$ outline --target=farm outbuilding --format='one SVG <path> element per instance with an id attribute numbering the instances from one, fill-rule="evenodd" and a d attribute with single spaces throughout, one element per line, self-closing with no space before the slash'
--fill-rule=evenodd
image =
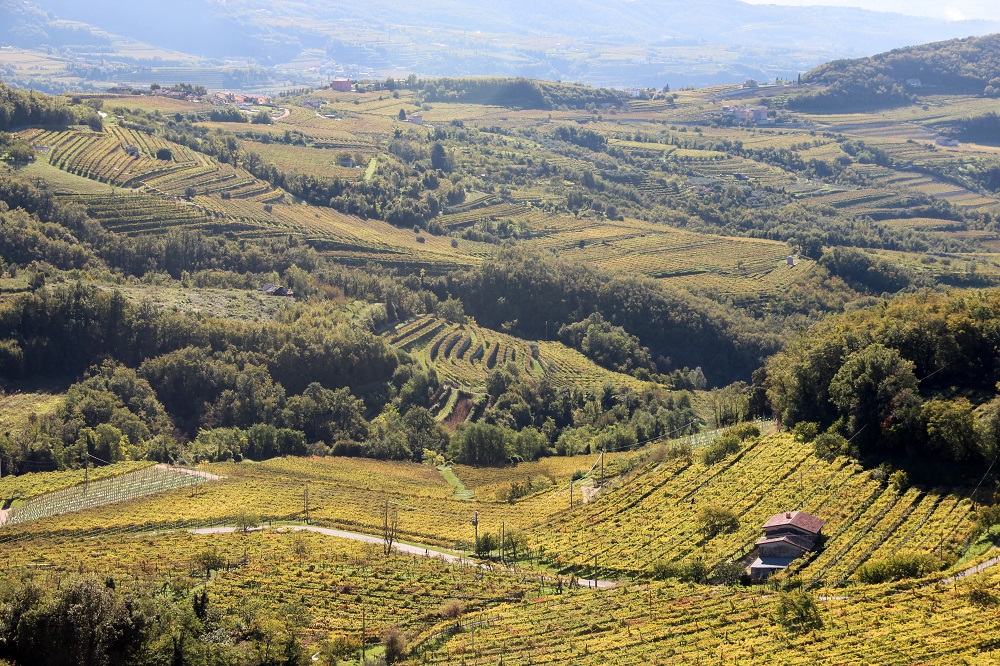
<path id="1" fill-rule="evenodd" d="M 257 290 L 259 291 L 272 296 L 293 296 L 294 292 L 286 287 L 272 284 L 264 284 Z"/>

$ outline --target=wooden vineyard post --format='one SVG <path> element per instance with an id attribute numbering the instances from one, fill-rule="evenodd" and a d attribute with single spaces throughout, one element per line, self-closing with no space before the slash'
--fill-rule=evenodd
<path id="1" fill-rule="evenodd" d="M 604 467 L 605 451 L 606 450 L 602 449 L 600 461 L 601 467 L 601 479 L 600 484 L 602 488 L 605 480 L 605 469 Z"/>
<path id="2" fill-rule="evenodd" d="M 362 621 L 361 644 L 361 660 L 360 662 L 363 666 L 365 662 L 365 645 L 366 623 L 366 619 L 365 608 L 366 607 L 362 606 Z"/>

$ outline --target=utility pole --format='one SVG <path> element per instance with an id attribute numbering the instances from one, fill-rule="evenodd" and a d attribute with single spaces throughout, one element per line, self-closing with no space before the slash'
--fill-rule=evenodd
<path id="1" fill-rule="evenodd" d="M 598 586 L 598 556 L 596 553 L 594 556 L 594 573 L 593 571 L 594 584 L 595 590 Z"/>
<path id="2" fill-rule="evenodd" d="M 304 506 L 305 520 L 308 525 L 309 523 L 309 486 L 307 481 L 304 492 Z"/>
<path id="3" fill-rule="evenodd" d="M 90 467 L 89 458 L 89 454 L 85 463 L 85 489 L 84 494 L 88 493 L 89 487 L 89 465 Z"/>
<path id="4" fill-rule="evenodd" d="M 601 486 L 603 487 L 605 476 L 604 459 L 605 461 L 605 451 L 606 447 L 602 448 L 600 461 L 601 467 Z"/>
<path id="5" fill-rule="evenodd" d="M 364 665 L 365 661 L 365 645 L 366 623 L 365 607 L 362 605 L 362 622 L 361 645 L 361 662 L 362 666 Z"/>
<path id="6" fill-rule="evenodd" d="M 503 519 L 501 522 L 500 545 L 500 560 L 502 564 L 505 560 L 505 522 Z"/>
<path id="7" fill-rule="evenodd" d="M 475 540 L 473 546 L 473 550 L 474 552 L 478 544 L 478 511 L 476 511 L 473 518 L 472 523 L 475 529 Z"/>
<path id="8" fill-rule="evenodd" d="M 574 507 L 573 506 L 573 481 L 571 480 L 569 489 L 570 491 L 570 508 Z"/>

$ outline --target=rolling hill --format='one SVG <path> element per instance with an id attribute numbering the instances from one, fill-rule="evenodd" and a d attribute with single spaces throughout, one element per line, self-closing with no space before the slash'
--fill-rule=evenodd
<path id="1" fill-rule="evenodd" d="M 813 69 L 802 77 L 803 81 L 827 86 L 826 90 L 795 96 L 789 101 L 792 108 L 809 109 L 875 108 L 905 103 L 917 94 L 966 93 L 995 96 L 1000 85 L 1000 33 L 952 40 L 902 48 L 864 58 L 834 61 Z"/>

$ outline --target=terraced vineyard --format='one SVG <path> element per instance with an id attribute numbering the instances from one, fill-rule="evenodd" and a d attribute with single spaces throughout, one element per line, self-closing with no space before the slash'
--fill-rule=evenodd
<path id="1" fill-rule="evenodd" d="M 437 271 L 475 264 L 495 250 L 492 246 L 465 240 L 453 247 L 450 238 L 432 235 L 420 236 L 377 220 L 364 220 L 326 208 L 289 203 L 283 193 L 243 171 L 180 146 L 140 132 L 114 127 L 102 133 L 78 130 L 59 131 L 27 130 L 22 134 L 35 145 L 47 147 L 49 163 L 65 171 L 123 188 L 124 192 L 78 195 L 90 214 L 114 231 L 129 234 L 159 234 L 178 227 L 230 233 L 249 238 L 291 234 L 299 235 L 323 253 L 347 263 L 358 264 L 377 261 L 391 267 Z M 155 159 L 156 150 L 167 148 L 174 154 L 171 162 Z M 125 145 L 135 145 L 141 154 L 138 158 L 125 154 Z M 196 195 L 185 201 L 192 188 Z"/>
<path id="2" fill-rule="evenodd" d="M 141 186 L 166 196 L 181 197 L 190 187 L 200 194 L 222 194 L 236 198 L 253 198 L 266 195 L 273 190 L 269 185 L 230 165 L 219 163 L 187 148 L 144 133 L 117 127 L 111 127 L 103 133 L 78 130 L 59 131 L 26 130 L 21 136 L 35 145 L 49 148 L 48 159 L 51 164 L 72 173 L 121 187 L 134 188 Z M 171 151 L 172 160 L 159 160 L 156 156 L 161 149 Z M 138 156 L 129 155 L 124 148 L 131 145 L 138 149 Z"/>
<path id="3" fill-rule="evenodd" d="M 656 561 L 679 562 L 696 556 L 710 566 L 746 556 L 760 533 L 760 527 L 772 514 L 798 508 L 824 519 L 827 541 L 821 553 L 796 565 L 804 577 L 835 581 L 850 578 L 862 563 L 903 549 L 951 557 L 958 552 L 973 529 L 973 504 L 967 499 L 938 490 L 895 492 L 874 479 L 858 465 L 842 457 L 831 462 L 817 459 L 808 445 L 796 443 L 786 434 L 749 442 L 740 452 L 713 466 L 681 459 L 663 463 L 574 512 L 561 517 L 536 538 L 548 553 L 558 553 L 562 566 L 590 567 L 595 555 L 609 568 L 632 574 L 649 571 Z M 724 506 L 739 515 L 739 529 L 706 540 L 700 531 L 698 511 L 707 506 Z"/>
<path id="4" fill-rule="evenodd" d="M 941 663 L 995 664 L 998 654 L 995 638 L 1000 629 L 1000 618 L 970 601 L 969 585 L 950 587 L 905 583 L 814 592 L 822 628 L 809 631 L 789 631 L 774 620 L 779 597 L 772 591 L 742 591 L 669 583 L 628 586 L 596 594 L 587 590 L 509 605 L 471 615 L 469 621 L 481 620 L 473 647 L 471 631 L 452 635 L 440 645 L 428 642 L 427 650 L 410 663 L 452 663 L 474 659 L 484 663 L 525 664 L 616 664 L 629 665 L 712 662 L 749 664 L 872 663 L 886 664 Z M 972 579 L 984 589 L 996 589 L 1000 580 L 996 567 Z M 428 640 L 433 630 L 421 637 Z"/>
<path id="5" fill-rule="evenodd" d="M 432 316 L 424 316 L 394 327 L 384 334 L 389 343 L 414 355 L 424 367 L 433 367 L 442 381 L 473 390 L 483 388 L 487 374 L 496 367 L 513 363 L 522 373 L 535 378 L 547 377 L 557 386 L 570 386 L 581 389 L 595 389 L 606 382 L 639 389 L 643 384 L 634 378 L 601 368 L 578 352 L 557 342 L 529 342 L 512 336 L 481 328 L 471 321 L 465 324 L 453 324 Z"/>
<path id="6" fill-rule="evenodd" d="M 447 563 L 436 557 L 384 556 L 380 547 L 312 533 L 267 531 L 244 534 L 192 534 L 185 532 L 85 540 L 70 550 L 60 538 L 5 544 L 5 566 L 0 579 L 42 570 L 49 576 L 88 573 L 127 586 L 161 585 L 167 579 L 178 588 L 191 589 L 203 585 L 218 612 L 234 618 L 294 604 L 306 623 L 303 628 L 309 642 L 323 641 L 331 637 L 353 635 L 359 641 L 362 628 L 361 607 L 365 606 L 367 641 L 374 645 L 384 630 L 395 625 L 414 635 L 435 625 L 446 602 L 459 603 L 471 610 L 517 598 L 539 585 L 500 568 L 494 571 Z M 207 551 L 220 559 L 219 570 L 208 580 L 199 556 Z"/>
<path id="7" fill-rule="evenodd" d="M 87 209 L 88 215 L 97 220 L 108 230 L 129 235 L 164 233 L 174 228 L 217 229 L 218 223 L 203 210 L 195 205 L 146 194 L 129 192 L 125 194 L 108 194 L 76 197 Z"/>

